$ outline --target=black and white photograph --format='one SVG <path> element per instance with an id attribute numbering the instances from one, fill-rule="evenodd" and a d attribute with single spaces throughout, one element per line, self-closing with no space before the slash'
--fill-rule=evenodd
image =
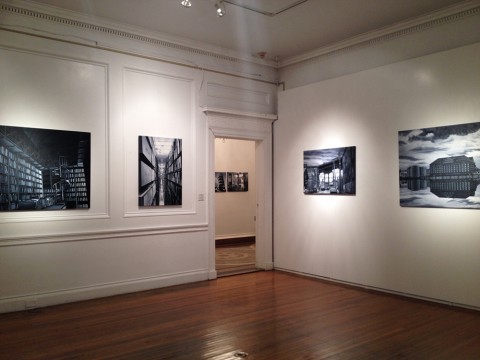
<path id="1" fill-rule="evenodd" d="M 0 125 L 0 211 L 28 211 L 80 209 L 90 209 L 90 168 L 91 134 L 85 132 L 6 126 Z"/>
<path id="2" fill-rule="evenodd" d="M 248 173 L 244 172 L 228 172 L 227 175 L 227 191 L 230 192 L 247 192 L 248 190 Z"/>
<path id="3" fill-rule="evenodd" d="M 139 136 L 138 140 L 139 152 L 139 190 L 138 194 L 140 207 L 148 207 L 178 205 L 182 205 L 182 140 L 177 138 L 172 138 L 145 136 Z"/>
<path id="4" fill-rule="evenodd" d="M 226 184 L 225 186 L 226 178 L 226 173 L 224 172 L 215 172 L 215 192 L 226 192 Z"/>
<path id="5" fill-rule="evenodd" d="M 399 165 L 400 205 L 404 207 L 459 208 L 480 209 L 480 122 L 464 124 L 400 131 L 398 139 L 399 147 Z"/>
<path id="6" fill-rule="evenodd" d="M 344 147 L 304 151 L 304 194 L 311 195 L 356 195 L 356 146 Z"/>

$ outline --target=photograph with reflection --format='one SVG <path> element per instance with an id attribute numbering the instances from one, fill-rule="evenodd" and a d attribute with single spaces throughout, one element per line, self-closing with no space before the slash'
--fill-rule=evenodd
<path id="1" fill-rule="evenodd" d="M 399 159 L 400 205 L 407 207 L 464 208 L 480 209 L 480 122 L 464 124 L 409 130 L 399 132 Z"/>

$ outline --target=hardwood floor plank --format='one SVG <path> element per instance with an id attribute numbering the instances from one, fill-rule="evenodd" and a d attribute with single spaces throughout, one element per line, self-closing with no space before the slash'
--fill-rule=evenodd
<path id="1" fill-rule="evenodd" d="M 480 313 L 426 302 L 359 290 L 277 271 L 251 273 L 209 281 L 28 311 L 0 315 L 0 359 L 189 359 L 232 360 L 236 351 L 249 352 L 247 359 L 446 359 L 475 359 L 480 357 Z"/>

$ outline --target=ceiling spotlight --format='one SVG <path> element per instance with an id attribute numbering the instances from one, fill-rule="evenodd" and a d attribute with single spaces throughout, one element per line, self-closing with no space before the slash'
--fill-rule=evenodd
<path id="1" fill-rule="evenodd" d="M 222 0 L 217 0 L 215 3 L 216 12 L 218 17 L 222 17 L 226 14 L 225 9 L 224 1 Z"/>
<path id="2" fill-rule="evenodd" d="M 181 5 L 182 5 L 187 8 L 191 7 L 192 5 L 190 1 L 191 0 L 183 0 L 181 1 Z"/>

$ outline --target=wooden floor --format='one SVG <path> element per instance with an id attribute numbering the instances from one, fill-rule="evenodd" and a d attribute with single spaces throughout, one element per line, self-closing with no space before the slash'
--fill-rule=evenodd
<path id="1" fill-rule="evenodd" d="M 229 245 L 218 245 L 215 250 L 216 256 L 216 269 L 218 277 L 228 276 L 242 274 L 257 271 L 255 263 L 255 241 L 251 242 L 246 242 Z"/>
<path id="2" fill-rule="evenodd" d="M 241 351 L 248 353 L 247 359 L 289 360 L 310 359 L 480 359 L 480 313 L 386 295 L 357 290 L 277 271 L 269 271 L 222 278 L 216 280 L 41 309 L 25 312 L 0 315 L 0 359 L 192 359 L 243 359 L 234 352 Z"/>

